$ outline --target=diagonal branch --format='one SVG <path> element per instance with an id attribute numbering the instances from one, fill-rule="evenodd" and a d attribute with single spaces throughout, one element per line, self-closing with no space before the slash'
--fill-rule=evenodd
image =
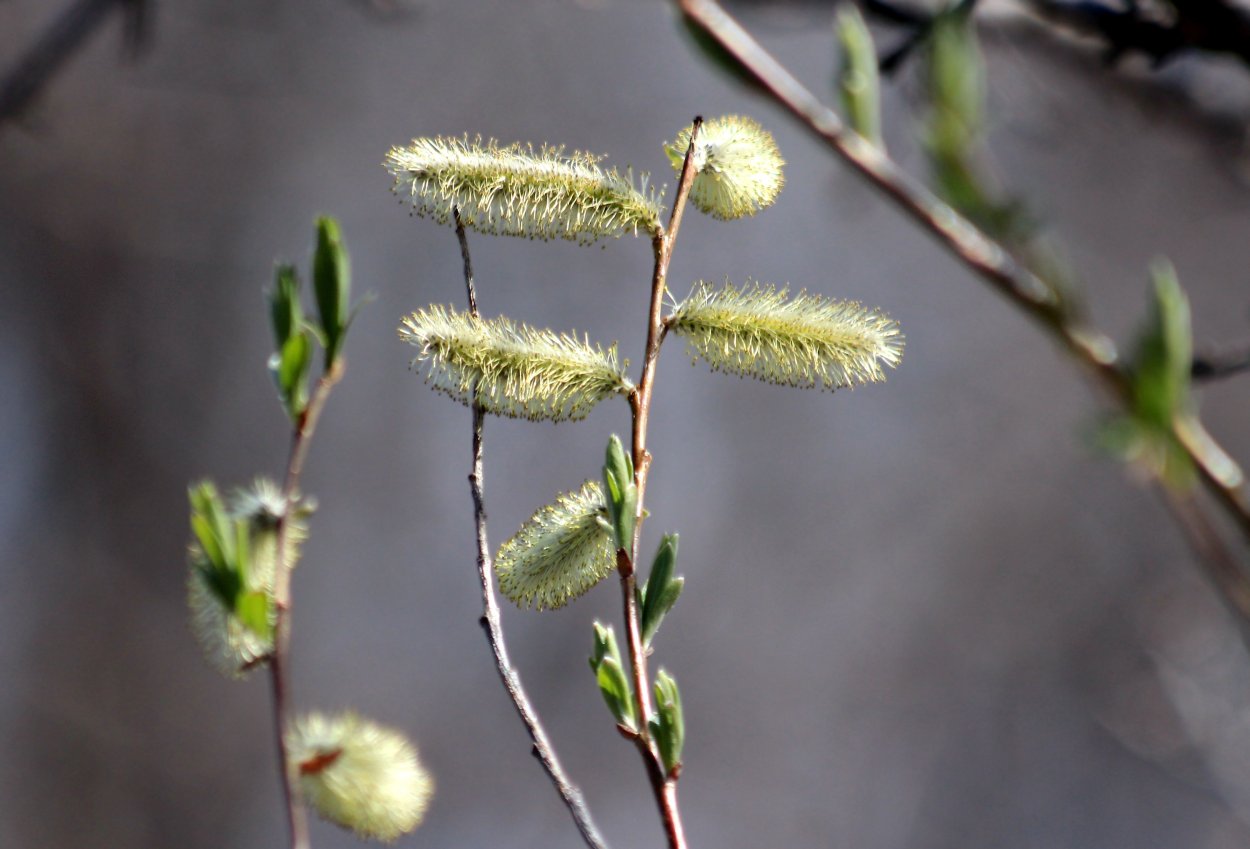
<path id="1" fill-rule="evenodd" d="M 1066 309 L 1052 288 L 1027 268 L 1016 262 L 1007 250 L 904 172 L 887 154 L 845 127 L 839 117 L 801 84 L 713 0 L 677 0 L 688 22 L 710 37 L 762 87 L 765 92 L 786 109 L 958 259 L 1015 306 L 1031 317 L 1082 365 L 1119 405 L 1128 405 L 1131 389 L 1111 339 L 1098 329 L 1082 323 Z M 1250 503 L 1243 488 L 1245 476 L 1238 464 L 1222 449 L 1195 418 L 1187 417 L 1172 422 L 1171 433 L 1195 466 L 1205 487 L 1249 540 L 1250 536 Z"/>
<path id="2" fill-rule="evenodd" d="M 65 10 L 3 77 L 0 83 L 0 124 L 21 113 L 62 66 L 85 42 L 88 36 L 104 22 L 115 7 L 125 9 L 127 16 L 128 39 L 133 49 L 143 40 L 147 27 L 147 0 L 78 0 Z"/>
<path id="3" fill-rule="evenodd" d="M 483 428 L 485 415 L 482 407 L 474 402 L 473 407 L 472 469 L 469 480 L 474 508 L 477 549 L 477 565 L 484 612 L 479 620 L 489 642 L 499 676 L 533 742 L 533 753 L 539 759 L 572 817 L 584 841 L 590 849 L 608 849 L 597 829 L 580 789 L 569 780 L 509 658 L 505 641 L 494 582 L 491 552 L 488 540 L 483 488 Z M 470 313 L 476 318 L 478 314 L 474 277 L 465 230 L 458 211 L 453 211 L 464 267 L 464 276 Z"/>

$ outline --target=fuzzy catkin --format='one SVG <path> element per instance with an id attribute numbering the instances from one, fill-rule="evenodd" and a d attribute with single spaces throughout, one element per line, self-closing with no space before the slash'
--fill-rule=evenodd
<path id="1" fill-rule="evenodd" d="M 324 819 L 351 830 L 359 836 L 389 842 L 415 829 L 421 822 L 433 792 L 433 780 L 420 763 L 415 749 L 402 733 L 379 725 L 350 712 L 334 715 L 312 713 L 294 719 L 286 735 L 290 771 L 310 806 Z"/>
<path id="2" fill-rule="evenodd" d="M 629 363 L 619 364 L 615 345 L 606 350 L 571 336 L 516 323 L 504 317 L 484 319 L 438 304 L 406 317 L 398 330 L 401 338 L 421 349 L 413 363 L 427 363 L 426 380 L 431 386 L 468 406 L 475 402 L 488 412 L 509 417 L 558 422 L 582 419 L 604 398 L 631 390 L 633 386 L 624 370 Z"/>
<path id="3" fill-rule="evenodd" d="M 607 522 L 607 510 L 602 489 L 597 481 L 588 481 L 577 491 L 563 494 L 532 516 L 499 550 L 495 564 L 501 593 L 519 606 L 541 610 L 557 608 L 588 592 L 615 567 L 615 548 L 613 532 Z"/>
<path id="4" fill-rule="evenodd" d="M 905 340 L 895 321 L 883 313 L 851 301 L 838 301 L 802 291 L 790 296 L 788 289 L 751 282 L 739 288 L 729 283 L 718 289 L 701 280 L 686 300 L 676 305 L 665 322 L 668 330 L 684 337 L 694 358 L 703 358 L 712 369 L 788 386 L 829 390 L 886 379 L 882 366 L 895 367 L 900 362 Z"/>
<path id="5" fill-rule="evenodd" d="M 562 147 L 499 144 L 466 137 L 417 138 L 405 147 L 392 147 L 382 164 L 395 176 L 394 192 L 410 197 L 415 213 L 446 224 L 457 209 L 465 226 L 490 234 L 519 236 L 544 240 L 560 238 L 586 244 L 640 230 L 650 235 L 658 230 L 662 206 L 645 173 L 635 187 L 632 173 L 600 168 L 601 157 L 578 151 L 566 154 Z"/>
<path id="6" fill-rule="evenodd" d="M 692 163 L 696 173 L 689 195 L 690 201 L 703 212 L 719 219 L 730 220 L 752 215 L 774 203 L 784 185 L 783 161 L 772 135 L 753 119 L 744 116 L 730 115 L 704 122 L 694 144 Z M 687 126 L 665 150 L 675 170 L 680 171 L 691 142 L 692 128 Z"/>
<path id="7" fill-rule="evenodd" d="M 272 641 L 258 634 L 241 621 L 211 587 L 205 572 L 211 565 L 198 541 L 193 541 L 188 549 L 187 597 L 191 629 L 209 664 L 228 677 L 243 677 L 268 656 L 272 649 Z M 297 510 L 290 511 L 278 486 L 270 480 L 257 479 L 251 488 L 238 490 L 230 498 L 228 514 L 232 522 L 247 523 L 249 545 L 249 567 L 244 591 L 272 594 L 277 553 L 276 519 L 284 513 L 287 538 L 285 549 L 286 568 L 293 568 L 299 557 L 300 547 L 307 537 L 308 529 L 304 514 Z"/>

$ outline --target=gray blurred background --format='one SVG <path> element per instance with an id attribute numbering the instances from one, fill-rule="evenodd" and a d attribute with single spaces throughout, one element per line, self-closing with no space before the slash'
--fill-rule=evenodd
<path id="1" fill-rule="evenodd" d="M 681 799 L 692 847 L 1232 847 L 1250 844 L 1250 662 L 1157 498 L 1089 447 L 1098 401 L 1053 346 L 770 105 L 728 83 L 693 53 L 662 2 L 539 0 L 528 3 L 167 0 L 155 4 L 146 50 L 125 60 L 119 19 L 101 29 L 19 120 L 0 125 L 0 736 L 0 847 L 277 847 L 285 845 L 264 678 L 227 682 L 205 665 L 185 623 L 186 484 L 205 475 L 228 487 L 281 471 L 288 434 L 264 366 L 270 343 L 262 293 L 278 259 L 307 264 L 316 214 L 340 217 L 360 290 L 374 293 L 347 342 L 348 375 L 329 403 L 304 480 L 321 504 L 294 588 L 293 691 L 301 709 L 352 707 L 413 735 L 439 786 L 426 823 L 401 845 L 436 847 L 579 847 L 579 842 L 498 682 L 480 631 L 469 492 L 469 412 L 424 387 L 394 331 L 406 311 L 464 298 L 453 232 L 406 215 L 379 164 L 386 149 L 418 135 L 473 133 L 587 149 L 674 183 L 660 146 L 695 114 L 747 113 L 773 129 L 788 163 L 788 187 L 772 210 L 740 223 L 687 216 L 670 278 L 678 295 L 697 278 L 786 282 L 887 309 L 907 332 L 907 355 L 886 384 L 832 395 L 775 388 L 691 368 L 676 339 L 663 355 L 654 409 L 647 549 L 666 531 L 680 531 L 686 594 L 661 632 L 655 659 L 680 680 L 689 730 Z M 1124 341 L 1144 311 L 1148 262 L 1166 253 L 1190 290 L 1199 344 L 1244 340 L 1250 332 L 1250 204 L 1244 131 L 1250 112 L 1250 73 L 1227 62 L 1187 58 L 1163 73 L 1103 67 L 1095 54 L 1001 20 L 985 28 L 997 172 L 1049 226 L 1086 279 L 1094 317 Z M 636 753 L 617 736 L 586 666 L 592 619 L 618 620 L 618 587 L 610 581 L 558 613 L 503 610 L 515 660 L 561 754 L 612 847 L 656 847 L 663 839 Z M 623 355 L 639 360 L 651 254 L 643 239 L 590 248 L 471 236 L 483 310 L 620 343 Z M 596 475 L 607 434 L 628 429 L 628 410 L 618 402 L 573 425 L 488 421 L 486 491 L 495 545 L 552 496 Z M 736 5 L 759 36 L 820 94 L 828 96 L 835 53 L 826 4 Z M 1209 387 L 1200 400 L 1211 430 L 1242 460 L 1250 458 L 1246 379 Z M 0 0 L 0 69 L 11 64 L 64 7 L 39 0 Z M 887 142 L 916 174 L 917 85 L 906 69 L 886 90 Z M 316 822 L 315 847 L 357 846 L 353 836 Z"/>

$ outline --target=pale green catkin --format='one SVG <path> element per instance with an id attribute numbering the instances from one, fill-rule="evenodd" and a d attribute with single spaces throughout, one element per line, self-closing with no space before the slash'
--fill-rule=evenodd
<path id="1" fill-rule="evenodd" d="M 543 239 L 563 238 L 585 244 L 642 230 L 649 236 L 659 230 L 662 205 L 643 174 L 636 189 L 632 173 L 600 168 L 602 157 L 582 152 L 565 153 L 563 147 L 516 145 L 501 146 L 495 141 L 464 137 L 417 138 L 405 147 L 392 147 L 383 164 L 395 177 L 394 192 L 409 197 L 416 214 L 448 224 L 457 208 L 465 226 L 485 233 Z"/>
<path id="2" fill-rule="evenodd" d="M 690 201 L 703 212 L 719 219 L 728 220 L 749 216 L 773 204 L 784 185 L 783 161 L 772 135 L 753 119 L 743 116 L 731 115 L 703 122 L 691 158 L 696 174 L 689 195 Z M 675 170 L 681 171 L 692 136 L 692 128 L 687 126 L 665 150 Z"/>
<path id="3" fill-rule="evenodd" d="M 423 819 L 433 792 L 433 781 L 419 760 L 416 749 L 401 732 L 378 725 L 350 711 L 335 715 L 312 713 L 295 718 L 286 735 L 290 771 L 300 786 L 302 796 L 322 818 L 355 832 L 360 837 L 390 842 L 415 829 Z"/>
<path id="4" fill-rule="evenodd" d="M 624 370 L 629 363 L 619 364 L 615 344 L 606 350 L 575 337 L 516 323 L 504 317 L 483 319 L 438 304 L 405 318 L 399 329 L 400 337 L 421 349 L 414 363 L 427 363 L 426 381 L 434 388 L 467 405 L 476 402 L 489 412 L 509 417 L 558 422 L 583 419 L 597 403 L 610 395 L 629 392 L 633 387 Z"/>
<path id="5" fill-rule="evenodd" d="M 499 550 L 495 564 L 501 593 L 519 606 L 541 610 L 558 608 L 587 592 L 612 571 L 615 565 L 615 547 L 613 534 L 606 520 L 607 510 L 601 486 L 597 481 L 588 481 L 577 491 L 560 495 L 554 503 L 544 507 L 527 521 Z"/>
<path id="6" fill-rule="evenodd" d="M 896 323 L 885 314 L 851 301 L 837 301 L 802 291 L 790 297 L 788 289 L 750 282 L 740 288 L 728 283 L 719 289 L 700 281 L 687 299 L 676 305 L 665 323 L 670 331 L 685 337 L 692 356 L 706 360 L 712 369 L 793 387 L 829 389 L 885 380 L 884 366 L 896 367 L 901 358 L 905 341 Z"/>

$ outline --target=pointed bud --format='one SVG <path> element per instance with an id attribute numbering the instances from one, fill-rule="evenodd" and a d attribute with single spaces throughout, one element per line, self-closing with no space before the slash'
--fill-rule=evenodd
<path id="1" fill-rule="evenodd" d="M 857 7 L 851 4 L 840 5 L 835 20 L 835 33 L 841 45 L 841 56 L 837 81 L 845 118 L 850 126 L 860 135 L 879 147 L 881 143 L 880 90 L 877 53 L 870 31 Z"/>
<path id="2" fill-rule="evenodd" d="M 632 550 L 637 508 L 637 488 L 632 460 L 618 436 L 613 434 L 610 438 L 605 454 L 605 464 L 603 469 L 604 489 L 610 524 L 614 531 L 617 549 Z"/>

